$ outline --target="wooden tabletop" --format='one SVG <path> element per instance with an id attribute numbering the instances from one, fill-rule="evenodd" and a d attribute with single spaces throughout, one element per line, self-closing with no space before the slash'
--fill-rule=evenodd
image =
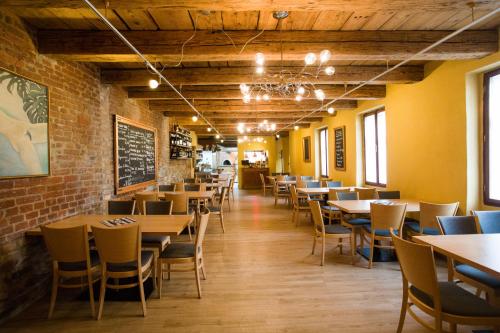
<path id="1" fill-rule="evenodd" d="M 76 215 L 51 224 L 50 225 L 57 228 L 73 227 L 85 224 L 88 226 L 90 232 L 92 226 L 97 226 L 107 228 L 101 221 L 114 219 L 127 216 L 137 221 L 141 226 L 141 232 L 144 234 L 157 234 L 174 236 L 179 235 L 192 220 L 194 215 L 165 215 L 161 216 L 157 215 L 82 215 Z M 30 236 L 41 236 L 41 229 L 38 227 L 27 231 L 26 234 Z M 119 226 L 115 226 L 114 228 L 119 228 Z"/>
<path id="2" fill-rule="evenodd" d="M 462 263 L 467 264 L 483 271 L 487 272 L 500 279 L 500 234 L 469 234 L 467 235 L 448 235 L 426 236 L 414 236 L 413 238 L 416 242 L 431 245 L 433 250 L 452 258 Z"/>
<path id="3" fill-rule="evenodd" d="M 186 193 L 188 197 L 188 199 L 208 199 L 212 198 L 216 191 L 212 190 L 208 190 L 206 191 L 184 191 L 184 193 Z M 158 196 L 161 197 L 166 193 L 180 193 L 180 191 L 163 191 L 159 192 L 151 191 L 144 191 L 139 193 L 144 194 L 151 194 L 158 193 Z"/>
<path id="4" fill-rule="evenodd" d="M 311 195 L 328 194 L 330 189 L 341 190 L 348 190 L 352 191 L 355 187 L 338 187 L 332 188 L 325 187 L 322 187 L 318 188 L 297 188 L 297 191 L 302 194 Z"/>
<path id="5" fill-rule="evenodd" d="M 328 204 L 336 207 L 346 213 L 353 214 L 365 214 L 370 213 L 370 203 L 374 202 L 379 203 L 407 203 L 407 212 L 420 212 L 420 207 L 419 202 L 414 200 L 398 199 L 373 199 L 369 200 L 354 200 L 332 201 L 328 201 Z"/>

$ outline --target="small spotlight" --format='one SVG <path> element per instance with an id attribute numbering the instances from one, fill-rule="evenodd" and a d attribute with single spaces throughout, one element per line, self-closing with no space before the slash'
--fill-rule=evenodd
<path id="1" fill-rule="evenodd" d="M 150 81 L 149 79 L 149 86 L 151 89 L 155 89 L 159 86 L 159 82 L 155 79 L 151 79 Z"/>
<path id="2" fill-rule="evenodd" d="M 192 116 L 192 120 L 193 122 L 197 122 L 198 121 L 198 117 L 196 116 Z"/>
<path id="3" fill-rule="evenodd" d="M 295 98 L 296 101 L 298 102 L 302 101 L 303 98 L 302 95 L 296 95 Z"/>
<path id="4" fill-rule="evenodd" d="M 259 52 L 257 53 L 256 54 L 256 58 L 255 56 L 256 63 L 257 65 L 262 66 L 263 66 L 263 65 L 265 61 L 265 57 L 263 53 Z"/>
<path id="5" fill-rule="evenodd" d="M 321 89 L 316 89 L 318 90 L 314 90 L 315 95 L 317 100 L 322 101 L 325 99 L 325 94 L 323 90 Z"/>
<path id="6" fill-rule="evenodd" d="M 278 134 L 276 134 L 276 138 L 279 139 L 280 137 L 280 135 Z"/>
<path id="7" fill-rule="evenodd" d="M 297 126 L 296 124 L 294 127 L 294 131 L 295 129 L 297 131 L 299 128 L 298 124 Z"/>
<path id="8" fill-rule="evenodd" d="M 207 131 L 210 132 L 212 131 L 212 128 L 208 127 L 210 128 L 207 128 Z"/>
<path id="9" fill-rule="evenodd" d="M 330 114 L 334 114 L 335 110 L 333 107 L 329 107 L 327 110 L 328 113 Z"/>
<path id="10" fill-rule="evenodd" d="M 224 140 L 222 139 L 219 141 L 222 143 L 224 143 Z"/>
<path id="11" fill-rule="evenodd" d="M 304 59 L 306 65 L 311 65 L 315 63 L 317 58 L 316 59 L 316 55 L 313 53 L 307 53 Z"/>
<path id="12" fill-rule="evenodd" d="M 214 137 L 217 139 L 221 138 L 220 137 L 220 135 L 218 134 Z"/>
<path id="13" fill-rule="evenodd" d="M 329 66 L 325 68 L 325 74 L 329 75 L 330 76 L 334 74 L 335 72 L 335 68 L 333 66 Z"/>
<path id="14" fill-rule="evenodd" d="M 331 57 L 331 53 L 330 51 L 325 49 L 326 50 L 321 51 L 320 56 L 320 62 L 323 63 L 327 62 Z"/>
<path id="15" fill-rule="evenodd" d="M 268 94 L 264 94 L 262 97 L 264 101 L 269 101 L 270 100 L 270 96 Z"/>
<path id="16" fill-rule="evenodd" d="M 305 88 L 302 86 L 301 86 L 297 89 L 297 93 L 300 95 L 304 95 L 305 91 Z"/>
<path id="17" fill-rule="evenodd" d="M 259 67 L 261 66 L 257 67 L 256 68 L 256 74 L 263 74 L 264 72 L 264 67 Z"/>

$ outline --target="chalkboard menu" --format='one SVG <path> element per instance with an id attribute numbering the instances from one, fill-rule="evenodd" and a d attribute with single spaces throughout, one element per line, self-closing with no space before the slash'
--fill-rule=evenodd
<path id="1" fill-rule="evenodd" d="M 346 169 L 345 160 L 345 128 L 343 125 L 342 127 L 338 127 L 334 129 L 335 154 L 335 169 L 338 170 L 344 170 Z"/>
<path id="2" fill-rule="evenodd" d="M 122 193 L 140 188 L 156 182 L 157 162 L 156 154 L 157 150 L 157 132 L 155 128 L 145 126 L 134 121 L 119 116 L 115 116 L 115 145 L 114 149 L 115 153 L 115 190 L 117 194 Z"/>

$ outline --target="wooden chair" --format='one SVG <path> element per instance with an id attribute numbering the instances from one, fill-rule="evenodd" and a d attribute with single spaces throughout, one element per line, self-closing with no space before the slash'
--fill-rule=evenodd
<path id="1" fill-rule="evenodd" d="M 133 214 L 135 210 L 135 206 L 136 202 L 133 200 L 111 200 L 109 201 L 108 202 L 108 208 L 107 210 L 109 215 L 131 215 Z"/>
<path id="2" fill-rule="evenodd" d="M 230 195 L 232 198 L 233 204 L 234 202 L 234 177 L 232 177 L 229 182 L 229 187 L 228 196 L 227 200 L 228 198 L 228 206 L 229 204 L 229 199 Z"/>
<path id="3" fill-rule="evenodd" d="M 221 195 L 218 201 L 218 205 L 216 205 L 213 201 L 213 205 L 208 207 L 210 213 L 217 215 L 219 215 L 220 223 L 222 228 L 223 234 L 225 231 L 224 223 L 223 204 L 227 194 L 228 189 L 227 187 L 223 187 L 221 193 Z"/>
<path id="4" fill-rule="evenodd" d="M 272 179 L 274 198 L 275 196 L 275 204 L 274 204 L 276 207 L 279 198 L 283 198 L 285 199 L 287 204 L 291 203 L 290 202 L 290 192 L 287 186 L 279 186 L 277 180 L 273 179 Z"/>
<path id="5" fill-rule="evenodd" d="M 161 254 L 158 263 L 158 268 L 160 278 L 159 285 L 159 294 L 161 299 L 163 279 L 163 265 L 166 264 L 167 268 L 168 279 L 170 280 L 170 272 L 182 272 L 194 270 L 196 279 L 198 294 L 199 299 L 202 295 L 201 291 L 200 270 L 204 280 L 206 279 L 206 274 L 204 269 L 203 250 L 203 242 L 209 218 L 210 213 L 207 208 L 200 214 L 200 222 L 196 236 L 195 243 L 174 243 L 168 246 Z M 189 263 L 193 263 L 193 268 L 172 270 L 171 266 L 175 264 L 186 264 Z"/>
<path id="6" fill-rule="evenodd" d="M 368 225 L 371 223 L 369 218 L 358 217 L 354 215 L 342 213 L 341 221 L 341 225 L 351 229 L 354 235 L 354 246 L 357 250 L 357 235 L 361 236 L 361 229 L 364 225 Z M 336 200 L 342 201 L 345 200 L 359 200 L 359 192 L 343 191 L 336 191 L 335 193 L 337 197 Z"/>
<path id="7" fill-rule="evenodd" d="M 387 191 L 378 191 L 376 192 L 378 200 L 379 199 L 400 199 L 400 191 L 395 190 L 391 191 L 385 190 Z"/>
<path id="8" fill-rule="evenodd" d="M 172 201 L 172 215 L 191 215 L 194 217 L 195 213 L 193 210 L 189 209 L 189 205 L 187 193 L 183 192 L 176 192 L 172 193 L 164 193 L 164 197 L 166 201 Z M 193 226 L 194 219 L 189 223 L 188 228 L 189 239 L 192 240 L 191 230 L 192 224 Z"/>
<path id="9" fill-rule="evenodd" d="M 184 183 L 184 191 L 200 191 L 201 184 L 189 183 Z"/>
<path id="10" fill-rule="evenodd" d="M 297 191 L 295 185 L 291 185 L 290 187 L 290 191 L 292 203 L 292 222 L 294 222 L 297 228 L 298 224 L 299 226 L 300 217 L 300 213 L 310 213 L 310 207 L 307 201 L 301 200 L 299 200 L 297 193 Z"/>
<path id="11" fill-rule="evenodd" d="M 306 184 L 306 188 L 321 188 L 321 181 L 307 181 Z"/>
<path id="12" fill-rule="evenodd" d="M 285 178 L 286 181 L 295 181 L 298 179 L 296 178 L 298 177 L 294 176 L 287 175 Z"/>
<path id="13" fill-rule="evenodd" d="M 438 282 L 437 277 L 433 252 L 431 246 L 416 244 L 402 239 L 391 232 L 392 239 L 401 268 L 403 284 L 403 296 L 397 333 L 401 333 L 403 329 L 406 311 L 418 322 L 426 328 L 439 333 L 444 332 L 442 321 L 450 323 L 450 332 L 457 332 L 457 324 L 466 325 L 495 326 L 497 333 L 500 327 L 500 309 L 492 307 L 482 299 L 470 293 L 451 282 Z M 434 318 L 434 324 L 427 323 L 412 309 L 413 305 Z"/>
<path id="14" fill-rule="evenodd" d="M 342 213 L 341 212 L 337 207 L 331 206 L 327 204 L 328 205 L 325 205 L 321 206 L 321 211 L 322 215 L 328 218 L 328 224 L 331 224 L 332 220 L 337 220 L 341 221 L 342 217 Z M 328 200 L 330 201 L 337 200 L 337 192 L 349 192 L 349 189 L 340 189 L 330 188 L 329 191 L 328 196 Z M 354 193 L 356 192 L 351 192 Z"/>
<path id="15" fill-rule="evenodd" d="M 145 204 L 145 209 L 146 215 L 171 215 L 172 213 L 172 201 L 146 201 Z"/>
<path id="16" fill-rule="evenodd" d="M 466 264 L 456 262 L 450 258 L 448 258 L 448 280 L 452 281 L 456 278 L 477 288 L 477 295 L 479 296 L 482 290 L 486 292 L 486 296 L 489 302 L 500 307 L 500 297 L 499 293 L 500 287 L 500 279 L 499 279 L 492 275 Z M 474 234 L 479 232 L 480 228 L 477 216 L 438 216 L 437 218 L 441 232 L 445 235 L 453 235 Z"/>
<path id="17" fill-rule="evenodd" d="M 478 217 L 479 225 L 482 233 L 488 234 L 489 233 L 500 233 L 500 211 L 474 211 L 470 211 L 473 215 Z"/>
<path id="18" fill-rule="evenodd" d="M 355 188 L 355 192 L 357 192 L 359 196 L 359 200 L 365 200 L 376 199 L 377 197 L 377 195 L 376 188 Z"/>
<path id="19" fill-rule="evenodd" d="M 271 192 L 273 188 L 273 184 L 268 184 L 266 183 L 264 175 L 261 173 L 259 173 L 261 181 L 263 193 L 264 196 L 266 196 L 266 189 L 271 189 Z"/>
<path id="20" fill-rule="evenodd" d="M 143 282 L 151 276 L 156 276 L 155 272 L 156 268 L 154 260 L 154 255 L 152 251 L 142 251 L 140 224 L 136 223 L 135 224 L 110 228 L 93 226 L 92 231 L 94 235 L 98 252 L 102 263 L 101 268 L 101 281 L 99 307 L 97 317 L 98 321 L 102 316 L 106 288 L 117 289 L 131 288 L 137 286 L 139 287 L 143 316 L 146 316 L 146 305 Z M 115 282 L 122 278 L 122 283 L 108 283 L 108 278 Z"/>
<path id="21" fill-rule="evenodd" d="M 93 288 L 93 283 L 100 279 L 92 277 L 94 273 L 98 273 L 100 266 L 99 256 L 96 251 L 89 251 L 88 232 L 87 225 L 68 228 L 54 228 L 49 225 L 41 226 L 42 234 L 47 247 L 48 251 L 52 258 L 53 274 L 52 286 L 48 318 L 52 318 L 53 313 L 57 296 L 58 288 L 80 288 L 88 286 L 89 290 L 89 297 L 92 317 L 95 317 L 95 310 Z"/>
<path id="22" fill-rule="evenodd" d="M 158 193 L 136 193 L 135 195 L 136 207 L 135 205 L 136 210 L 136 214 L 137 213 L 141 215 L 145 215 L 145 207 L 144 205 L 146 201 L 158 201 Z"/>
<path id="23" fill-rule="evenodd" d="M 174 184 L 168 184 L 164 185 L 159 185 L 159 191 L 162 192 L 175 191 L 175 189 L 176 185 Z"/>
<path id="24" fill-rule="evenodd" d="M 419 221 L 407 221 L 404 226 L 407 228 L 409 235 L 413 236 L 416 235 L 437 235 L 441 234 L 438 223 L 436 219 L 437 216 L 454 216 L 458 210 L 459 204 L 458 202 L 446 204 L 439 204 L 424 202 L 420 202 L 420 214 Z"/>
<path id="25" fill-rule="evenodd" d="M 184 183 L 189 184 L 187 183 L 191 184 L 196 183 L 196 178 L 184 178 Z"/>
<path id="26" fill-rule="evenodd" d="M 394 229 L 397 235 L 401 235 L 407 205 L 406 203 L 400 204 L 393 204 L 387 205 L 385 204 L 371 203 L 370 206 L 371 225 L 364 225 L 361 229 L 361 250 L 365 249 L 363 248 L 365 237 L 370 243 L 370 250 L 368 264 L 368 268 L 371 269 L 373 264 L 373 253 L 375 247 L 382 248 L 388 248 L 393 249 L 393 245 L 382 245 L 380 242 L 385 241 L 390 243 L 391 241 L 390 228 Z M 379 241 L 380 244 L 376 244 L 375 241 Z"/>
<path id="27" fill-rule="evenodd" d="M 301 176 L 301 178 L 300 176 L 301 180 L 306 181 L 310 181 L 314 180 L 314 177 L 312 176 Z"/>
<path id="28" fill-rule="evenodd" d="M 312 254 L 314 255 L 316 243 L 318 238 L 321 238 L 322 243 L 321 262 L 321 266 L 325 265 L 324 264 L 325 252 L 326 238 L 331 238 L 339 240 L 337 246 L 338 246 L 341 254 L 342 254 L 342 239 L 349 239 L 350 243 L 351 250 L 352 264 L 354 264 L 355 253 L 354 248 L 354 236 L 350 229 L 340 225 L 324 225 L 319 203 L 313 200 L 308 201 L 308 202 L 313 219 L 314 223 L 313 243 Z"/>
<path id="29" fill-rule="evenodd" d="M 166 247 L 170 242 L 170 236 L 164 235 L 142 235 L 141 240 L 142 248 L 151 250 L 154 252 L 155 260 L 157 259 L 159 255 Z M 171 215 L 172 211 L 172 201 L 144 201 L 144 207 L 145 215 Z"/>
<path id="30" fill-rule="evenodd" d="M 184 182 L 182 181 L 180 182 L 178 182 L 174 184 L 175 186 L 175 191 L 180 192 L 181 192 L 185 191 Z"/>

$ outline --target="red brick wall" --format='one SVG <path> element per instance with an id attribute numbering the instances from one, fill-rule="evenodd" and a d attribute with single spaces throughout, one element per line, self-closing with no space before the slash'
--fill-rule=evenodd
<path id="1" fill-rule="evenodd" d="M 168 156 L 168 147 L 164 144 L 169 123 L 160 113 L 151 112 L 145 102 L 128 100 L 125 91 L 118 87 L 100 84 L 100 71 L 95 65 L 62 61 L 37 54 L 33 40 L 34 32 L 23 24 L 16 16 L 5 10 L 0 10 L 0 66 L 48 86 L 50 97 L 49 124 L 50 138 L 50 160 L 51 176 L 44 177 L 0 180 L 0 320 L 18 311 L 46 292 L 50 271 L 45 247 L 39 239 L 29 239 L 24 236 L 26 230 L 38 225 L 55 221 L 70 215 L 100 212 L 104 209 L 104 201 L 112 197 L 114 189 L 113 138 L 112 114 L 118 114 L 157 128 L 160 134 L 160 148 L 159 173 L 161 183 L 189 176 L 189 164 L 185 161 L 169 161 Z"/>

